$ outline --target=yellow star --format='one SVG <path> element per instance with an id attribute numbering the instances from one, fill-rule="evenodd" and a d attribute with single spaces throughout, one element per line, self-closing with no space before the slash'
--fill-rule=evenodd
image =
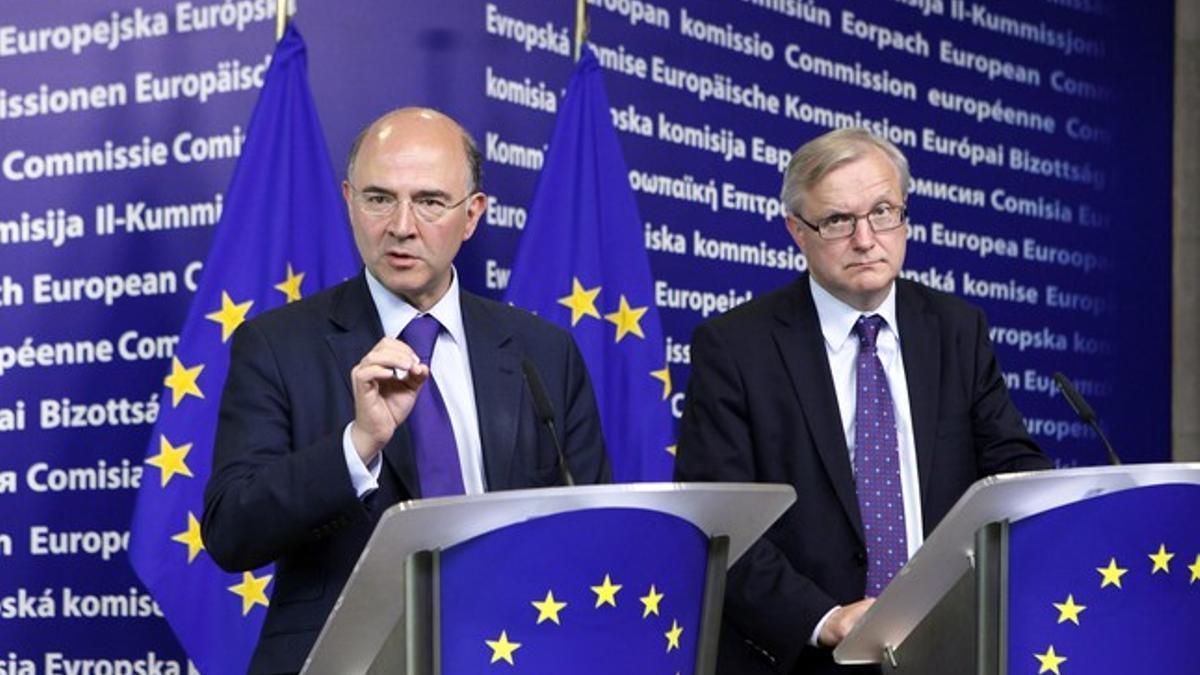
<path id="1" fill-rule="evenodd" d="M 1096 568 L 1097 572 L 1101 573 L 1103 577 L 1101 589 L 1110 585 L 1114 585 L 1118 588 L 1122 588 L 1121 583 L 1121 576 L 1129 571 L 1125 568 L 1118 568 L 1114 558 L 1111 558 L 1109 565 L 1105 568 Z"/>
<path id="2" fill-rule="evenodd" d="M 285 280 L 275 285 L 274 288 L 284 293 L 288 303 L 300 300 L 302 296 L 300 288 L 305 275 L 303 272 L 298 274 L 294 272 L 291 263 L 287 263 L 287 276 Z"/>
<path id="3" fill-rule="evenodd" d="M 666 452 L 673 456 L 677 456 L 677 447 L 676 443 L 666 447 Z"/>
<path id="4" fill-rule="evenodd" d="M 598 286 L 592 289 L 584 289 L 578 278 L 574 278 L 572 291 L 570 295 L 558 299 L 558 303 L 571 309 L 572 314 L 571 325 L 575 326 L 584 316 L 590 316 L 600 320 L 600 315 L 595 304 L 595 300 L 602 288 Z"/>
<path id="5" fill-rule="evenodd" d="M 1197 554 L 1194 564 L 1188 566 L 1188 568 L 1191 573 L 1190 583 L 1195 583 L 1196 581 L 1200 581 L 1200 554 Z"/>
<path id="6" fill-rule="evenodd" d="M 203 399 L 204 395 L 198 386 L 197 379 L 205 366 L 202 364 L 186 369 L 178 357 L 172 357 L 172 371 L 164 380 L 164 385 L 172 391 L 172 406 L 176 407 L 188 394 Z"/>
<path id="7" fill-rule="evenodd" d="M 220 310 L 205 315 L 206 318 L 220 324 L 222 329 L 222 342 L 226 342 L 238 326 L 244 321 L 254 301 L 250 300 L 236 305 L 226 291 L 222 291 L 222 305 Z"/>
<path id="8" fill-rule="evenodd" d="M 670 370 L 668 365 L 664 365 L 663 369 L 654 371 L 651 371 L 650 375 L 655 379 L 660 380 L 663 384 L 663 389 L 662 400 L 667 400 L 672 390 Z"/>
<path id="9" fill-rule="evenodd" d="M 665 595 L 657 592 L 655 585 L 652 584 L 647 595 L 639 599 L 644 605 L 643 618 L 646 618 L 652 613 L 659 616 L 659 604 Z"/>
<path id="10" fill-rule="evenodd" d="M 185 460 L 193 445 L 191 442 L 177 447 L 172 445 L 164 435 L 160 435 L 160 451 L 157 455 L 147 458 L 144 462 L 161 469 L 161 487 L 166 487 L 170 479 L 177 474 L 188 477 L 194 477 Z"/>
<path id="11" fill-rule="evenodd" d="M 505 631 L 502 632 L 498 640 L 485 640 L 487 646 L 492 649 L 492 655 L 490 663 L 495 663 L 500 660 L 504 660 L 510 665 L 515 665 L 512 654 L 521 647 L 521 643 L 509 642 Z"/>
<path id="12" fill-rule="evenodd" d="M 193 513 L 188 511 L 188 526 L 186 531 L 178 533 L 171 540 L 187 545 L 188 549 L 188 564 L 192 563 L 195 558 L 204 548 L 200 531 L 200 525 Z"/>
<path id="13" fill-rule="evenodd" d="M 684 629 L 678 625 L 677 620 L 673 619 L 672 628 L 664 634 L 668 641 L 666 650 L 668 653 L 674 649 L 680 649 L 679 639 Z"/>
<path id="14" fill-rule="evenodd" d="M 1169 574 L 1168 562 L 1176 555 L 1173 553 L 1168 553 L 1165 549 L 1165 544 L 1161 544 L 1157 553 L 1147 555 L 1153 562 L 1152 574 L 1162 571 Z"/>
<path id="15" fill-rule="evenodd" d="M 1034 654 L 1035 658 L 1040 661 L 1041 666 L 1038 672 L 1040 674 L 1048 672 L 1052 672 L 1056 675 L 1061 675 L 1059 669 L 1059 665 L 1067 660 L 1067 658 L 1056 655 L 1052 644 L 1045 654 Z"/>
<path id="16" fill-rule="evenodd" d="M 265 607 L 270 604 L 264 590 L 272 579 L 272 575 L 265 575 L 261 577 L 255 577 L 251 571 L 245 571 L 242 582 L 227 589 L 242 598 L 242 606 L 243 616 L 247 615 L 256 603 Z"/>
<path id="17" fill-rule="evenodd" d="M 1076 604 L 1071 593 L 1068 597 L 1064 603 L 1052 603 L 1055 608 L 1059 610 L 1060 614 L 1058 619 L 1058 623 L 1062 623 L 1069 620 L 1079 626 L 1079 613 L 1086 609 L 1086 606 Z"/>
<path id="18" fill-rule="evenodd" d="M 605 319 L 614 324 L 617 328 L 615 342 L 620 342 L 627 334 L 632 333 L 641 338 L 645 338 L 639 322 L 642 317 L 647 311 L 649 307 L 631 308 L 626 298 L 622 293 L 619 300 L 619 307 L 617 312 L 606 314 Z"/>
<path id="19" fill-rule="evenodd" d="M 597 597 L 595 608 L 599 608 L 601 605 L 606 604 L 616 607 L 615 597 L 617 592 L 622 588 L 622 585 L 614 585 L 611 581 L 610 576 L 606 574 L 602 585 L 598 586 L 590 586 L 591 590 L 596 593 Z"/>
<path id="20" fill-rule="evenodd" d="M 557 602 L 554 597 L 552 591 L 548 591 L 544 600 L 540 601 L 532 601 L 532 605 L 539 610 L 539 615 L 536 623 L 539 624 L 548 619 L 552 621 L 556 624 L 561 625 L 558 616 L 559 611 L 568 605 L 564 602 Z"/>

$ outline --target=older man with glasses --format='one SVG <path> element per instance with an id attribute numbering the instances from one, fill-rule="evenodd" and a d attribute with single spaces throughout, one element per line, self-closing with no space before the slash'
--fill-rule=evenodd
<path id="1" fill-rule="evenodd" d="M 800 147 L 785 173 L 782 193 L 788 230 L 806 258 L 809 271 L 794 282 L 698 327 L 691 342 L 692 370 L 678 444 L 676 478 L 689 481 L 754 481 L 793 484 L 798 500 L 728 573 L 718 672 L 731 674 L 872 672 L 835 666 L 830 654 L 966 488 L 977 479 L 993 473 L 1053 467 L 1030 438 L 1003 382 L 982 311 L 952 296 L 898 278 L 906 253 L 906 200 L 910 180 L 908 162 L 897 147 L 860 129 L 832 131 Z"/>
<path id="2" fill-rule="evenodd" d="M 475 143 L 455 120 L 430 109 L 409 108 L 390 112 L 369 125 L 354 142 L 342 187 L 364 273 L 328 290 L 245 322 L 234 335 L 203 519 L 203 539 L 211 557 L 227 570 L 250 570 L 274 561 L 276 573 L 271 601 L 250 673 L 298 672 L 383 510 L 404 499 L 555 485 L 562 475 L 554 442 L 535 416 L 524 374 L 531 366 L 545 380 L 568 468 L 578 483 L 606 482 L 610 477 L 596 405 L 585 365 L 570 334 L 521 310 L 462 291 L 452 263 L 463 242 L 471 237 L 488 203 L 480 185 L 480 156 Z"/>

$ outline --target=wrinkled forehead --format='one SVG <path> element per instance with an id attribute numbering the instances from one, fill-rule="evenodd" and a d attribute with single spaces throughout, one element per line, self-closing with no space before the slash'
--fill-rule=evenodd
<path id="1" fill-rule="evenodd" d="M 840 148 L 838 152 L 823 157 L 808 168 L 807 174 L 808 184 L 815 187 L 830 175 L 850 165 L 863 162 L 867 162 L 887 167 L 889 175 L 894 178 L 896 183 L 900 183 L 900 173 L 891 158 L 882 150 L 867 143 L 853 143 Z"/>
<path id="2" fill-rule="evenodd" d="M 826 164 L 820 167 L 819 176 L 809 182 L 808 188 L 802 191 L 809 197 L 824 193 L 868 189 L 873 193 L 880 192 L 893 193 L 902 196 L 901 176 L 897 168 L 888 156 L 876 148 L 869 146 L 863 146 L 845 152 Z"/>

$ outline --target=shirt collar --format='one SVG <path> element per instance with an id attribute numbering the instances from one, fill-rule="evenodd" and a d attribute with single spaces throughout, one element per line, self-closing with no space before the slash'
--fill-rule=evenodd
<path id="1" fill-rule="evenodd" d="M 398 337 L 408 323 L 422 314 L 405 300 L 385 287 L 366 269 L 365 274 L 369 291 L 378 313 L 385 336 Z M 432 315 L 458 344 L 465 345 L 465 332 L 460 301 L 460 289 L 455 268 L 451 267 L 452 280 L 449 288 L 443 296 L 426 314 Z"/>
<path id="2" fill-rule="evenodd" d="M 840 349 L 852 335 L 853 328 L 859 317 L 864 315 L 877 314 L 884 318 L 886 326 L 899 340 L 898 325 L 896 319 L 895 282 L 893 282 L 882 304 L 873 312 L 863 312 L 838 299 L 825 289 L 810 275 L 810 288 L 820 323 L 822 332 L 827 344 L 835 350 Z"/>

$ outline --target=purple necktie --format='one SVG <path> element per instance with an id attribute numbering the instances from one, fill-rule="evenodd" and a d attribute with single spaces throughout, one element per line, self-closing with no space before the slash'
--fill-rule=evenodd
<path id="1" fill-rule="evenodd" d="M 450 495 L 464 494 L 464 489 L 457 447 L 449 415 L 432 373 L 418 394 L 414 407 L 406 421 L 414 448 L 422 498 Z M 431 315 L 422 315 L 412 320 L 400 334 L 400 340 L 407 344 L 416 352 L 422 363 L 431 366 L 434 347 L 441 328 L 440 323 Z"/>
<path id="2" fill-rule="evenodd" d="M 859 317 L 854 329 L 860 344 L 856 365 L 857 386 L 854 463 L 857 497 L 863 524 L 868 559 L 867 596 L 878 596 L 907 559 L 907 549 L 903 497 L 900 480 L 897 433 L 893 403 L 884 369 L 877 353 L 876 338 L 885 321 L 878 315 Z"/>

